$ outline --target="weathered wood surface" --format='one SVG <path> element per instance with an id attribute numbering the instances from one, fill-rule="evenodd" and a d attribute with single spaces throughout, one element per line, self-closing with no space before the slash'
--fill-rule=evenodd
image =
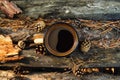
<path id="1" fill-rule="evenodd" d="M 76 64 L 80 64 L 78 65 L 85 68 L 92 67 L 119 67 L 120 65 L 119 61 L 120 59 L 120 52 L 117 52 L 114 50 L 103 51 L 99 52 L 98 50 L 98 53 L 94 55 L 93 53 L 91 56 L 84 56 L 79 53 L 72 53 L 70 56 L 66 57 L 58 57 L 54 56 L 51 54 L 46 54 L 45 56 L 43 55 L 38 55 L 35 53 L 35 49 L 31 50 L 23 50 L 22 54 L 27 58 L 17 62 L 12 62 L 1 64 L 0 63 L 1 68 L 3 66 L 10 66 L 10 67 L 18 65 L 22 66 L 31 67 L 44 67 L 48 68 L 46 67 L 57 68 L 72 68 L 74 66 L 74 62 Z"/>
<path id="2" fill-rule="evenodd" d="M 120 1 L 118 0 L 92 0 L 68 0 L 61 1 L 55 0 L 43 0 L 45 1 L 37 0 L 10 0 L 12 1 L 18 5 L 23 11 L 23 15 L 29 16 L 33 18 L 38 18 L 38 16 L 40 16 L 46 18 L 68 18 L 66 19 L 73 18 L 93 19 L 95 20 L 116 20 L 120 19 Z M 104 49 L 92 48 L 88 54 L 87 55 L 83 55 L 79 52 L 75 52 L 70 55 L 66 57 L 58 57 L 51 55 L 53 54 L 48 53 L 45 55 L 39 55 L 35 53 L 35 47 L 31 47 L 33 48 L 28 48 L 22 51 L 21 54 L 25 56 L 25 59 L 24 59 L 20 61 L 10 62 L 4 63 L 0 63 L 0 69 L 5 68 L 10 69 L 8 68 L 9 66 L 12 70 L 14 66 L 20 66 L 29 67 L 29 69 L 38 67 L 37 68 L 47 69 L 47 68 L 51 69 L 55 68 L 56 69 L 64 69 L 69 68 L 69 69 L 73 68 L 75 64 L 78 65 L 83 68 L 94 67 L 119 67 L 120 65 L 120 50 L 119 48 L 111 49 Z M 94 73 L 86 75 L 82 77 L 78 77 L 68 74 L 60 73 L 36 73 L 32 74 L 24 75 L 25 79 L 32 79 L 30 80 L 39 79 L 46 80 L 46 79 L 50 80 L 55 79 L 57 75 L 57 79 L 66 79 L 80 80 L 80 79 L 81 78 L 81 80 L 93 80 L 99 79 L 104 80 L 102 79 L 109 80 L 119 80 L 120 77 L 101 73 L 94 74 Z M 8 35 L 9 33 L 12 38 L 13 42 L 17 42 L 19 40 L 25 40 L 33 34 L 36 33 L 31 30 L 29 30 L 25 29 L 29 27 L 28 24 L 28 22 L 30 26 L 32 23 L 33 22 L 28 20 L 30 19 L 26 19 L 25 23 L 21 21 L 20 23 L 19 30 L 18 32 L 13 32 L 15 28 L 18 28 L 18 25 L 15 25 L 15 27 L 11 29 L 10 27 L 11 27 L 15 24 L 16 20 L 11 20 L 13 21 L 12 25 L 10 23 L 9 20 L 3 21 L 1 26 L 4 26 L 4 21 L 6 25 L 7 24 L 6 28 L 0 28 L 0 33 L 4 35 L 6 34 Z M 0 71 L 1 74 L 0 77 L 1 80 L 10 79 L 15 76 L 13 72 L 8 73 L 10 72 L 8 71 L 4 72 Z M 5 15 L 0 13 L 0 17 L 1 16 L 5 17 L 3 16 Z M 85 33 L 89 35 L 89 31 Z M 86 29 L 85 27 L 85 30 L 88 30 L 88 28 Z M 118 34 L 119 34 L 119 29 L 118 30 Z M 119 35 L 117 37 L 119 38 L 120 37 Z M 117 26 L 118 28 L 120 27 L 118 26 Z M 110 35 L 112 34 L 107 34 Z M 22 38 L 21 36 L 22 34 Z"/>
<path id="3" fill-rule="evenodd" d="M 24 14 L 28 16 L 30 16 L 34 18 L 38 18 L 38 16 L 46 17 L 47 18 L 52 17 L 56 18 L 55 17 L 59 18 L 57 17 L 64 18 L 79 18 L 77 17 L 86 19 L 103 20 L 115 20 L 120 19 L 120 1 L 118 0 L 63 0 L 65 1 L 57 0 L 10 0 L 12 1 L 18 5 L 23 11 L 23 15 Z M 2 13 L 1 16 L 3 15 Z"/>
<path id="4" fill-rule="evenodd" d="M 16 75 L 12 72 L 14 71 L 6 71 L 0 70 L 0 74 L 1 72 L 0 76 L 0 80 L 17 80 L 17 79 L 21 80 L 19 79 L 24 80 L 36 80 L 34 79 L 39 80 L 99 80 L 97 79 L 102 80 L 119 80 L 120 78 L 120 76 L 116 76 L 108 74 L 100 73 L 95 73 L 89 74 L 82 76 L 80 76 L 78 77 L 71 74 L 65 73 L 51 72 L 42 73 L 40 72 L 35 73 L 33 72 L 29 74 L 18 76 L 20 77 L 16 77 Z"/>
<path id="5" fill-rule="evenodd" d="M 13 63 L 13 62 L 6 63 L 2 64 L 0 64 L 1 68 L 3 66 L 16 66 L 14 65 L 18 64 L 22 66 L 42 67 L 48 67 L 71 68 L 75 65 L 73 64 L 79 64 L 79 66 L 86 67 L 119 67 L 120 65 L 119 61 L 120 59 L 120 49 L 118 44 L 118 48 L 116 47 L 111 49 L 111 48 L 106 49 L 104 48 L 94 47 L 98 45 L 93 45 L 89 52 L 85 55 L 84 55 L 79 51 L 77 51 L 66 57 L 58 57 L 51 55 L 53 54 L 48 53 L 43 56 L 44 55 L 37 55 L 35 50 L 35 46 L 33 47 L 28 47 L 20 53 L 26 57 L 27 58 L 23 60 L 18 62 Z M 30 22 L 26 23 L 25 22 L 24 20 L 15 20 L 3 19 L 3 23 L 1 18 L 1 24 L 0 33 L 4 35 L 6 34 L 11 36 L 13 42 L 17 42 L 17 41 L 21 40 L 25 41 L 29 43 L 29 37 L 33 36 L 31 35 L 37 32 L 34 27 L 34 25 L 31 31 L 30 25 L 33 23 L 30 19 Z M 82 27 L 78 26 L 78 29 L 85 34 L 81 35 L 87 38 L 91 33 L 94 35 L 91 35 L 90 39 L 96 40 L 102 38 L 108 38 L 108 40 L 113 38 L 112 37 L 116 38 L 114 39 L 118 39 L 120 38 L 119 33 L 120 35 L 119 29 L 119 25 L 118 23 L 117 27 L 112 26 L 113 30 L 106 32 L 101 36 L 99 35 L 101 28 L 101 27 L 98 27 L 100 30 L 94 30 L 94 28 L 90 27 L 93 29 L 89 29 L 88 26 L 84 26 Z M 46 20 L 47 28 L 49 23 L 49 25 L 56 22 L 57 20 L 58 19 L 54 20 L 53 18 L 53 21 L 49 21 L 48 19 L 48 23 Z M 102 29 L 102 33 L 104 31 L 104 27 L 102 27 L 103 31 Z M 17 25 L 16 23 L 15 25 L 15 21 L 18 21 Z M 68 24 L 73 24 L 73 25 L 75 24 L 71 22 Z M 103 39 L 101 42 L 104 41 Z M 21 23 L 21 24 L 18 23 L 22 22 Z M 106 31 L 106 26 L 105 29 Z M 95 33 L 93 32 L 96 31 Z M 60 21 L 62 21 L 61 19 Z M 107 28 L 109 28 L 108 26 Z M 14 30 L 15 28 L 15 32 Z M 116 35 L 117 33 L 117 37 Z"/>
<path id="6" fill-rule="evenodd" d="M 35 69 L 37 68 L 40 72 L 43 71 L 47 72 L 52 70 L 53 73 L 53 70 L 57 72 L 61 71 L 65 72 L 67 70 L 73 72 L 74 75 L 74 67 L 76 71 L 78 68 L 76 67 L 85 68 L 95 68 L 99 69 L 102 68 L 103 70 L 107 68 L 105 67 L 119 67 L 120 65 L 120 49 L 118 44 L 116 47 L 110 48 L 107 45 L 105 48 L 95 47 L 95 45 L 93 45 L 88 53 L 84 55 L 79 51 L 77 50 L 70 55 L 65 57 L 56 57 L 49 53 L 44 54 L 46 55 L 36 54 L 35 46 L 30 46 L 32 47 L 27 46 L 24 50 L 21 51 L 21 55 L 25 56 L 25 58 L 23 60 L 17 61 L 12 62 L 0 63 L 0 69 L 8 69 L 13 70 L 13 68 L 21 66 L 22 69 L 34 70 L 34 72 L 36 72 Z M 94 35 L 91 35 L 90 39 L 93 40 L 95 40 L 103 38 L 110 40 L 114 37 L 115 39 L 119 39 L 120 38 L 119 33 L 120 35 L 119 28 L 119 23 L 114 25 L 112 27 L 113 29 L 109 31 L 108 22 L 106 27 L 103 26 L 107 24 L 95 26 L 95 25 L 100 24 L 98 23 L 93 21 L 91 22 L 94 22 L 94 25 L 90 23 L 92 25 L 89 25 L 89 20 L 88 22 L 87 20 L 88 24 L 86 26 L 84 22 L 83 21 L 81 27 L 79 23 L 79 20 L 77 21 L 78 23 L 79 24 L 76 24 L 73 22 L 77 20 L 66 20 L 67 21 L 54 19 L 52 20 L 44 20 L 47 26 L 46 27 L 46 28 L 50 26 L 52 24 L 58 21 L 58 22 L 61 21 L 69 23 L 67 24 L 72 24 L 76 26 L 80 31 L 84 33 L 82 36 L 84 36 L 86 39 L 90 34 L 88 33 L 92 33 Z M 34 21 L 31 20 L 26 22 L 26 20 L 18 20 L 0 19 L 1 20 L 1 24 L 0 33 L 3 35 L 10 35 L 12 39 L 16 46 L 16 42 L 20 40 L 26 41 L 26 42 L 30 44 L 33 42 L 31 42 L 29 37 L 31 37 L 35 32 L 36 34 L 36 29 L 33 25 L 32 27 L 30 26 Z M 111 75 L 104 74 L 106 75 L 101 74 L 100 76 L 94 74 L 92 75 L 88 75 L 81 78 L 88 80 L 89 80 L 89 77 L 94 78 L 91 80 L 95 80 L 96 79 L 95 77 L 101 78 L 105 78 L 106 80 L 106 76 L 108 76 L 107 79 L 114 79 L 110 77 Z M 38 79 L 39 75 L 41 78 L 41 74 L 35 73 L 36 74 L 31 74 L 29 77 L 29 74 L 23 77 L 28 78 L 35 79 L 35 78 L 36 75 Z M 93 32 L 96 31 L 100 33 L 101 30 L 104 35 L 102 36 L 101 37 L 98 33 L 94 32 L 96 33 Z M 66 75 L 64 76 L 60 76 L 64 78 L 62 79 L 64 80 L 65 76 L 67 75 L 68 77 L 68 79 L 72 77 L 69 77 L 70 74 L 63 74 Z M 75 77 L 75 80 L 80 79 L 80 77 L 78 78 L 75 76 L 73 77 L 73 80 Z M 117 79 L 120 77 L 112 76 L 116 79 Z M 115 69 L 115 73 L 116 72 L 120 69 L 118 68 L 119 69 Z M 104 31 L 108 30 L 108 31 L 104 33 Z M 113 44 L 115 42 L 117 42 L 113 40 Z M 103 39 L 101 42 L 104 41 Z M 16 24 L 14 23 L 17 22 Z M 104 49 L 107 48 L 109 49 Z M 51 72 L 50 74 L 52 75 Z M 97 29 L 98 27 L 98 31 Z M 117 33 L 117 37 L 116 35 Z M 118 41 L 117 43 L 119 43 Z M 92 71 L 91 73 L 93 73 Z M 48 76 L 47 74 L 46 76 Z M 1 78 L 3 78 L 2 76 Z M 34 78 L 32 78 L 33 76 Z M 79 73 L 79 70 L 78 71 Z M 43 80 L 43 77 L 42 78 Z"/>
<path id="7" fill-rule="evenodd" d="M 59 80 L 67 80 L 65 79 L 72 80 L 79 80 L 79 77 L 77 77 L 71 74 L 62 73 L 52 72 L 48 73 L 50 72 L 44 73 L 39 72 L 35 73 L 33 72 L 29 74 L 25 75 L 18 76 L 20 77 L 18 79 L 15 74 L 14 75 L 13 71 L 4 71 L 0 70 L 1 75 L 0 73 L 0 79 L 3 80 L 18 80 L 16 79 L 23 80 L 36 80 L 34 79 L 39 80 L 54 80 L 52 79 Z"/>

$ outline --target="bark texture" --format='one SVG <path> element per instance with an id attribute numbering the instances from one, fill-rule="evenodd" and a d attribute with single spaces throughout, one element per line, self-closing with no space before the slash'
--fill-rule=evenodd
<path id="1" fill-rule="evenodd" d="M 66 0 L 62 1 L 58 0 L 10 0 L 12 1 L 18 5 L 23 11 L 23 15 L 24 14 L 28 16 L 30 16 L 34 18 L 38 18 L 38 16 L 41 16 L 47 18 L 53 17 L 60 18 L 58 17 L 63 18 L 79 18 L 77 17 L 86 19 L 103 20 L 115 20 L 120 19 L 120 1 L 118 0 Z"/>

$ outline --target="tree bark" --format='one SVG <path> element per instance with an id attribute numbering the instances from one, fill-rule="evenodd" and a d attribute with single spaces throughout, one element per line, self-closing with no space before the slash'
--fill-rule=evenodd
<path id="1" fill-rule="evenodd" d="M 108 20 L 115 20 L 119 19 L 119 12 L 120 14 L 119 10 L 120 4 L 119 4 L 120 2 L 117 0 L 111 1 L 113 0 L 108 1 L 102 0 L 103 1 L 95 0 L 78 0 L 74 1 L 72 0 L 66 1 L 68 0 L 60 1 L 55 0 L 49 1 L 50 0 L 43 1 L 39 0 L 35 0 L 33 1 L 29 0 L 24 3 L 26 4 L 21 5 L 22 4 L 18 4 L 22 7 L 24 6 L 23 10 L 24 9 L 25 10 L 25 14 L 31 16 L 35 17 L 40 16 L 46 17 L 46 18 L 50 17 L 65 18 L 79 18 L 77 17 L 87 19 L 101 20 L 99 19 Z M 35 15 L 37 16 L 32 16 Z M 19 0 L 18 2 L 20 2 Z M 23 5 L 27 5 L 25 6 Z M 17 1 L 16 2 L 17 4 Z M 112 5 L 114 6 L 111 6 Z"/>
<path id="2" fill-rule="evenodd" d="M 120 1 L 118 0 L 101 0 L 103 1 L 97 0 L 74 0 L 76 1 L 72 0 L 66 0 L 62 1 L 54 0 L 48 1 L 50 0 L 10 0 L 12 1 L 18 5 L 23 11 L 23 15 L 24 13 L 27 17 L 28 16 L 35 18 L 38 18 L 39 16 L 47 18 L 53 17 L 56 18 L 79 18 L 86 19 L 103 20 L 116 20 L 120 19 Z"/>

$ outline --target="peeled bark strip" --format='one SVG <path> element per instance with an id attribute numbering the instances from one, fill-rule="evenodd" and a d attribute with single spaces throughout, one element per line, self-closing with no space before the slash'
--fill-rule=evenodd
<path id="1" fill-rule="evenodd" d="M 10 37 L 8 36 L 4 37 L 3 35 L 0 35 L 0 62 L 2 62 L 13 61 L 20 60 L 24 57 L 20 57 L 19 54 L 20 49 L 19 48 L 15 48 Z"/>

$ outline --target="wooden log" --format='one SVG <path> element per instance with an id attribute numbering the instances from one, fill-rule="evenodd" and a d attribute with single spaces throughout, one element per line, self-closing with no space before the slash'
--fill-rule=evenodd
<path id="1" fill-rule="evenodd" d="M 45 73 L 37 72 L 38 73 L 34 72 L 31 72 L 29 75 L 29 73 L 25 75 L 19 75 L 19 76 L 14 74 L 13 71 L 9 70 L 6 71 L 0 70 L 1 75 L 0 73 L 0 78 L 1 80 L 5 80 L 9 79 L 7 80 L 12 79 L 21 79 L 30 80 L 28 79 L 32 80 L 36 79 L 37 80 L 43 79 L 41 80 L 49 79 L 47 80 L 56 79 L 60 79 L 64 80 L 68 79 L 71 80 L 69 79 L 78 80 L 82 79 L 85 80 L 92 80 L 90 79 L 95 80 L 101 79 L 110 80 L 119 80 L 120 76 L 118 74 L 118 76 L 102 73 L 95 73 L 89 74 L 82 76 L 83 75 L 79 76 L 76 76 L 72 74 L 65 73 L 53 72 L 45 72 L 47 73 L 43 72 Z"/>
<path id="2" fill-rule="evenodd" d="M 102 33 L 105 36 L 99 36 L 102 34 L 98 34 L 102 32 L 108 28 L 109 28 L 109 25 L 105 26 L 104 26 L 106 23 L 103 24 L 98 22 L 86 20 L 77 20 L 77 22 L 83 21 L 82 22 L 82 27 L 80 24 L 76 24 L 76 20 L 58 20 L 58 21 L 65 22 L 67 23 L 75 26 L 76 30 L 81 31 L 79 32 L 83 34 L 82 35 L 80 34 L 83 38 L 88 38 L 91 40 L 93 40 L 92 46 L 89 52 L 84 55 L 79 50 L 72 53 L 67 57 L 59 57 L 51 56 L 53 55 L 48 53 L 43 57 L 39 56 L 34 52 L 36 52 L 35 47 L 35 45 L 33 48 L 28 46 L 29 47 L 25 50 L 24 50 L 20 53 L 28 58 L 25 59 L 26 62 L 22 61 L 22 65 L 23 64 L 27 66 L 34 66 L 32 65 L 34 62 L 35 66 L 42 67 L 52 67 L 50 66 L 57 67 L 61 67 L 66 68 L 70 67 L 72 68 L 74 60 L 75 60 L 76 65 L 77 63 L 81 65 L 81 66 L 88 67 L 107 67 L 111 66 L 114 67 L 118 67 L 119 65 L 119 59 L 120 59 L 119 55 L 120 49 L 119 51 L 119 25 L 119 21 L 118 21 L 111 25 L 113 30 L 112 30 Z M 19 40 L 28 41 L 28 42 L 30 41 L 29 37 L 31 37 L 36 31 L 29 28 L 31 24 L 22 24 L 22 29 L 17 28 L 15 31 L 10 28 L 14 28 L 14 25 L 10 27 L 8 25 L 10 24 L 3 23 L 1 18 L 1 25 L 4 25 L 0 28 L 0 32 L 4 35 L 10 35 L 13 41 L 14 42 L 18 42 Z M 46 24 L 46 31 L 49 26 L 57 21 L 57 19 L 50 20 L 48 19 L 44 20 Z M 108 38 L 108 42 L 115 43 L 116 46 L 114 48 L 114 46 L 112 43 L 113 48 L 112 47 L 108 47 L 110 46 L 106 40 L 102 40 Z M 11 22 L 8 20 L 6 20 L 2 19 L 6 22 L 7 21 L 7 23 L 14 24 L 15 20 L 11 20 L 13 21 Z M 99 46 L 102 44 L 100 43 L 107 44 L 107 47 L 102 45 L 103 46 Z M 10 63 L 9 65 L 10 65 L 14 66 L 15 64 Z M 28 25 L 28 28 L 25 28 L 23 27 L 27 25 Z M 97 43 L 93 43 L 96 41 L 100 42 L 99 44 L 96 42 Z M 73 61 L 71 61 L 71 57 L 73 57 Z M 39 64 L 37 63 L 43 63 L 41 64 L 37 65 Z M 21 24 L 18 24 L 18 26 L 21 25 Z M 19 23 L 19 20 L 17 20 L 18 22 Z M 7 25 L 8 27 L 4 26 Z M 24 23 L 24 22 L 25 21 L 21 22 Z M 90 24 L 90 25 L 87 24 L 91 23 Z M 15 27 L 17 25 L 16 23 Z M 99 26 L 97 25 L 98 23 L 99 25 Z M 114 39 L 111 38 L 115 37 L 114 38 Z M 3 66 L 3 65 L 4 64 L 0 65 Z M 97 26 L 94 25 L 96 24 Z M 103 42 L 106 41 L 105 43 Z M 118 27 L 116 27 L 117 25 Z M 116 35 L 117 33 L 117 37 Z M 91 37 L 88 37 L 89 36 Z M 114 40 L 115 39 L 117 40 Z M 112 41 L 113 39 L 113 42 Z M 46 61 L 48 62 L 45 62 Z M 27 64 L 28 63 L 30 64 Z"/>
<path id="3" fill-rule="evenodd" d="M 120 19 L 119 16 L 120 16 L 119 12 L 120 14 L 120 5 L 118 0 L 114 0 L 114 1 L 112 0 L 108 1 L 104 0 L 100 1 L 96 0 L 79 0 L 73 1 L 75 0 L 68 0 L 70 1 L 66 0 L 62 1 L 52 0 L 51 1 L 47 0 L 43 1 L 45 0 L 40 1 L 42 0 L 26 0 L 28 1 L 22 0 L 10 0 L 12 1 L 18 5 L 23 11 L 25 15 L 30 16 L 34 18 L 38 18 L 38 16 L 41 16 L 47 18 L 53 17 L 60 18 L 58 17 L 63 18 L 79 18 L 77 17 L 85 19 L 104 20 L 115 20 Z"/>
<path id="4" fill-rule="evenodd" d="M 119 52 L 117 52 L 114 50 L 102 51 L 96 54 L 88 53 L 92 55 L 84 55 L 84 56 L 79 52 L 72 53 L 70 56 L 66 57 L 56 57 L 51 54 L 48 54 L 48 53 L 45 55 L 37 54 L 35 53 L 35 49 L 30 49 L 28 50 L 24 50 L 21 52 L 22 56 L 24 56 L 26 57 L 22 60 L 16 62 L 16 61 L 14 62 L 10 62 L 2 64 L 0 64 L 0 67 L 4 66 L 13 67 L 17 65 L 19 66 L 30 67 L 35 67 L 44 68 L 42 67 L 46 68 L 44 67 L 49 68 L 60 68 L 67 69 L 65 68 L 70 69 L 68 68 L 72 69 L 75 63 L 76 64 L 79 66 L 83 66 L 81 67 L 86 68 L 92 67 L 90 68 L 97 67 L 95 68 L 104 67 L 118 67 L 120 66 L 119 59 L 120 61 Z"/>
<path id="5" fill-rule="evenodd" d="M 20 9 L 20 8 L 17 7 L 14 3 L 10 2 L 8 1 L 10 0 L 1 0 L 0 3 L 0 10 L 4 12 L 8 17 L 13 18 L 15 14 L 18 14 L 22 12 Z"/>
<path id="6" fill-rule="evenodd" d="M 108 74 L 98 73 L 94 73 L 89 75 L 88 75 L 81 78 L 81 79 L 85 80 L 83 79 L 88 80 L 92 80 L 90 79 L 94 80 L 101 79 L 101 78 L 107 80 L 111 80 L 115 78 L 115 80 L 117 80 L 118 79 L 119 80 L 119 75 L 118 77 L 115 77 L 115 76 Z"/>

